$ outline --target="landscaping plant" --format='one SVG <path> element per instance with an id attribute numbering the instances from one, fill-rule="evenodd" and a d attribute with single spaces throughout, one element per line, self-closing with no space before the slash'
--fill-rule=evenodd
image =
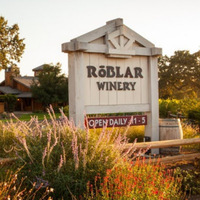
<path id="1" fill-rule="evenodd" d="M 159 99 L 159 112 L 160 118 L 165 118 L 169 117 L 169 114 L 176 115 L 179 113 L 180 114 L 185 117 L 190 119 L 191 111 L 195 112 L 199 112 L 200 110 L 200 103 L 199 98 L 186 98 L 184 99 L 179 99 L 181 100 L 173 99 Z"/>
<path id="2" fill-rule="evenodd" d="M 17 122 L 10 121 L 6 123 L 2 123 L 0 129 L 0 144 L 4 151 L 0 151 L 0 157 L 17 157 L 18 159 L 11 167 L 17 167 L 24 166 L 18 175 L 21 177 L 27 176 L 27 179 L 23 183 L 26 187 L 31 188 L 33 183 L 36 182 L 36 187 L 37 189 L 42 182 L 44 188 L 49 187 L 54 188 L 53 199 L 71 199 L 72 196 L 77 198 L 86 191 L 87 181 L 93 181 L 96 174 L 99 173 L 102 177 L 106 175 L 106 169 L 112 169 L 118 161 L 130 155 L 135 151 L 134 144 L 124 152 L 124 148 L 128 141 L 126 137 L 119 134 L 113 134 L 112 131 L 105 128 L 98 134 L 93 131 L 80 129 L 74 126 L 72 122 L 68 120 L 66 116 L 62 113 L 62 118 L 58 121 L 52 110 L 49 113 L 51 120 L 45 120 L 41 123 L 34 117 L 28 122 L 18 120 Z"/>
<path id="3" fill-rule="evenodd" d="M 30 191 L 34 185 L 35 191 L 40 190 L 35 196 L 35 199 L 40 199 L 51 187 L 53 191 L 52 198 L 57 200 L 62 199 L 117 199 L 122 199 L 126 200 L 133 199 L 152 199 L 183 199 L 181 191 L 181 179 L 179 176 L 175 177 L 171 171 L 165 171 L 163 166 L 159 163 L 152 165 L 144 161 L 138 160 L 132 163 L 141 152 L 135 149 L 133 142 L 129 149 L 125 148 L 128 142 L 127 136 L 129 127 L 125 127 L 124 131 L 114 128 L 104 128 L 100 130 L 95 129 L 91 130 L 87 129 L 84 130 L 77 127 L 67 118 L 61 110 L 61 118 L 58 120 L 51 107 L 49 111 L 50 120 L 38 121 L 38 117 L 34 117 L 29 121 L 21 121 L 16 118 L 14 122 L 12 120 L 0 124 L 0 157 L 18 158 L 12 163 L 3 166 L 2 171 L 6 172 L 9 169 L 14 170 L 23 167 L 18 173 L 19 180 L 23 180 L 20 184 L 20 188 L 26 188 L 26 191 Z M 144 129 L 140 128 L 139 135 L 143 135 Z"/>
<path id="4" fill-rule="evenodd" d="M 123 161 L 123 165 L 120 165 L 106 171 L 106 176 L 102 177 L 98 174 L 95 177 L 95 182 L 93 185 L 89 181 L 87 187 L 87 192 L 82 199 L 92 200 L 90 199 L 101 200 L 115 200 L 113 199 L 122 200 L 170 200 L 185 199 L 183 194 L 181 190 L 181 178 L 175 177 L 175 176 L 172 170 L 166 170 L 159 162 L 155 164 L 151 164 L 151 160 L 146 163 L 144 159 L 138 159 L 135 163 L 125 160 Z"/>
<path id="5" fill-rule="evenodd" d="M 194 164 L 194 167 L 193 169 L 184 170 L 178 167 L 176 170 L 176 176 L 177 176 L 181 177 L 182 181 L 182 190 L 186 192 L 189 195 L 200 195 L 200 161 L 199 159 L 195 159 L 196 164 Z M 195 166 L 196 165 L 197 163 L 197 166 Z"/>
<path id="6" fill-rule="evenodd" d="M 183 138 L 185 139 L 194 138 L 198 138 L 200 137 L 199 128 L 198 126 L 194 126 L 188 125 L 184 123 L 182 123 L 183 134 Z M 183 150 L 191 151 L 195 151 L 195 152 L 200 150 L 200 144 L 189 144 L 191 145 L 186 145 L 182 146 L 182 150 L 185 151 Z"/>
<path id="7" fill-rule="evenodd" d="M 1 178 L 0 181 L 0 199 L 3 200 L 32 200 L 36 199 L 36 196 L 40 191 L 43 185 L 41 184 L 37 189 L 35 183 L 34 183 L 30 189 L 25 188 L 27 187 L 22 186 L 26 178 L 22 177 L 20 182 L 18 179 L 18 171 L 14 173 L 8 170 L 6 174 L 6 175 L 5 179 Z M 46 188 L 46 191 L 45 191 L 39 195 L 41 196 L 37 199 L 39 200 L 43 200 L 48 198 L 48 200 L 52 200 L 51 196 L 49 196 L 53 191 L 53 189 L 51 188 Z"/>

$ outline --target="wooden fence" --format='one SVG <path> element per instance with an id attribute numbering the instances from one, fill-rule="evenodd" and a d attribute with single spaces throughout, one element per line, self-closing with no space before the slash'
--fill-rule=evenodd
<path id="1" fill-rule="evenodd" d="M 200 138 L 193 138 L 191 139 L 180 139 L 172 140 L 156 141 L 148 142 L 136 143 L 135 146 L 136 148 L 141 149 L 147 149 L 147 148 L 151 149 L 158 148 L 162 148 L 177 147 L 186 145 L 199 144 L 200 146 Z M 190 153 L 188 154 L 183 154 L 170 156 L 162 157 L 159 158 L 161 163 L 170 164 L 168 163 L 185 162 L 192 162 L 196 159 L 200 159 L 200 153 Z M 153 163 L 157 162 L 157 159 L 155 158 L 151 160 L 151 163 Z M 128 148 L 131 144 L 127 144 L 126 148 L 127 147 Z M 149 162 L 148 159 L 144 161 L 147 163 Z"/>
<path id="2" fill-rule="evenodd" d="M 173 140 L 155 141 L 149 142 L 135 143 L 135 147 L 139 149 L 143 149 L 164 148 L 175 147 L 179 146 L 195 144 L 200 144 L 200 138 L 193 138 L 191 139 L 179 139 Z M 159 158 L 161 163 L 166 163 L 164 164 L 179 162 L 183 161 L 182 162 L 186 161 L 187 162 L 191 162 L 195 160 L 196 159 L 200 159 L 200 153 L 191 153 L 189 154 L 184 154 L 172 156 L 161 157 Z M 0 164 L 2 164 L 12 162 L 16 160 L 18 158 L 4 158 L 6 159 L 0 158 Z M 151 163 L 153 163 L 157 162 L 157 159 L 155 158 L 151 160 Z M 127 143 L 126 148 L 128 148 L 133 144 L 128 144 Z M 148 158 L 147 160 L 144 162 L 148 162 Z"/>
<path id="3" fill-rule="evenodd" d="M 149 149 L 158 148 L 162 148 L 173 147 L 187 145 L 193 144 L 197 144 L 199 143 L 200 145 L 200 138 L 193 138 L 191 139 L 184 139 L 168 140 L 158 141 L 146 142 L 136 143 L 135 146 L 137 148 L 151 148 Z M 133 144 L 127 144 L 127 148 L 128 147 Z"/>

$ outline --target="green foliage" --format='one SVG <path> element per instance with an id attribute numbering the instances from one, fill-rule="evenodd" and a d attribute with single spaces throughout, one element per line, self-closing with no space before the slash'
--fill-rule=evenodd
<path id="1" fill-rule="evenodd" d="M 119 134 L 123 136 L 124 137 L 126 137 L 129 143 L 132 143 L 136 141 L 138 142 L 142 142 L 144 141 L 145 127 L 143 126 L 131 126 L 129 127 L 120 127 L 110 128 L 106 128 L 107 131 L 113 134 L 112 137 L 115 137 L 116 134 Z M 89 131 L 93 134 L 101 134 L 101 132 L 105 129 L 99 128 L 97 129 L 92 129 Z"/>
<path id="2" fill-rule="evenodd" d="M 132 145 L 127 152 L 123 152 L 123 146 L 127 143 L 127 139 L 119 134 L 114 135 L 111 131 L 104 130 L 99 134 L 92 132 L 89 130 L 81 130 L 73 126 L 73 125 L 62 112 L 62 120 L 56 120 L 54 113 L 50 114 L 52 120 L 46 120 L 42 123 L 38 123 L 37 118 L 33 118 L 28 122 L 23 122 L 19 121 L 15 123 L 2 124 L 0 135 L 0 145 L 6 150 L 8 158 L 9 157 L 19 156 L 19 160 L 15 162 L 15 167 L 18 166 L 25 165 L 20 172 L 19 176 L 27 175 L 27 181 L 24 182 L 29 189 L 31 187 L 30 182 L 36 182 L 36 186 L 41 183 L 45 186 L 51 187 L 55 189 L 54 197 L 56 199 L 71 199 L 71 193 L 77 197 L 77 198 L 86 191 L 86 184 L 89 180 L 92 182 L 97 172 L 102 176 L 106 174 L 106 169 L 110 169 L 114 167 L 117 161 L 128 156 L 128 151 L 131 155 L 135 149 Z M 5 156 L 5 152 L 0 152 L 0 157 Z M 5 145 L 5 141 L 9 142 Z"/>
<path id="3" fill-rule="evenodd" d="M 3 69 L 5 69 L 11 65 L 13 65 L 15 60 L 16 61 L 19 62 L 22 55 L 24 51 L 25 45 L 23 42 L 25 40 L 19 38 L 19 27 L 17 24 L 13 24 L 15 25 L 9 27 L 8 24 L 8 22 L 3 18 L 5 17 L 0 16 L 0 70 Z"/>
<path id="4" fill-rule="evenodd" d="M 30 113 L 20 114 L 21 113 L 14 115 L 7 113 L 3 112 L 5 113 L 0 114 L 1 120 L 3 122 L 8 122 L 10 120 L 14 121 L 12 122 L 17 122 L 18 120 L 23 121 L 29 121 L 33 118 L 37 118 L 39 121 L 43 121 L 45 119 L 49 120 L 50 118 L 49 114 L 45 112 Z M 61 115 L 61 113 L 55 113 L 56 119 L 59 119 Z"/>
<path id="5" fill-rule="evenodd" d="M 185 124 L 186 123 L 182 123 L 183 137 L 184 139 L 193 138 L 199 138 L 200 136 L 199 130 L 198 126 L 194 126 L 193 124 L 193 126 Z M 192 150 L 199 151 L 200 149 L 200 144 L 189 144 L 191 145 L 186 145 L 182 146 L 182 149 Z"/>
<path id="6" fill-rule="evenodd" d="M 35 183 L 28 191 L 26 187 L 22 187 L 23 183 L 24 182 L 26 178 L 21 178 L 21 181 L 18 180 L 18 175 L 19 169 L 18 171 L 14 173 L 9 171 L 6 172 L 6 176 L 4 180 L 1 175 L 0 182 L 0 199 L 5 200 L 13 199 L 14 200 L 20 199 L 27 200 L 33 200 L 37 197 L 38 200 L 42 200 L 47 199 L 48 195 L 49 197 L 48 200 L 52 200 L 52 199 L 49 195 L 54 190 L 51 188 L 47 188 L 45 192 L 41 193 L 41 194 L 39 193 L 42 187 L 42 185 L 40 185 L 37 189 Z"/>
<path id="7" fill-rule="evenodd" d="M 181 177 L 182 181 L 182 190 L 186 191 L 188 195 L 189 194 L 196 195 L 196 194 L 200 194 L 200 171 L 196 169 L 188 170 L 182 170 L 179 168 L 177 168 L 176 171 L 176 176 L 177 176 Z M 200 165 L 199 159 L 198 161 L 198 165 Z"/>
<path id="8" fill-rule="evenodd" d="M 42 103 L 45 108 L 54 103 L 67 103 L 68 101 L 68 79 L 63 75 L 65 74 L 61 74 L 61 65 L 58 63 L 54 66 L 50 64 L 45 64 L 42 71 L 39 75 L 37 81 L 35 81 L 31 87 L 31 91 L 33 95 L 33 97 L 37 99 L 38 101 Z"/>
<path id="9" fill-rule="evenodd" d="M 180 109 L 179 105 L 179 101 L 174 99 L 172 100 L 166 99 L 168 100 L 160 99 L 159 100 L 159 114 L 161 118 L 164 118 L 169 117 L 169 114 L 177 114 L 178 110 Z"/>
<path id="10" fill-rule="evenodd" d="M 194 126 L 188 125 L 184 123 L 182 123 L 183 134 L 183 138 L 185 139 L 190 138 L 195 138 L 199 136 L 198 128 Z"/>
<path id="11" fill-rule="evenodd" d="M 69 117 L 69 106 L 65 106 L 63 109 L 64 114 L 68 117 Z"/>
<path id="12" fill-rule="evenodd" d="M 125 135 L 126 135 L 127 139 L 128 139 L 129 143 L 133 143 L 136 139 L 138 143 L 139 142 L 143 142 L 143 140 L 144 142 L 145 126 L 132 126 L 130 127 L 126 128 L 128 127 L 115 128 L 117 132 L 118 131 L 120 134 Z M 118 129 L 120 130 L 117 130 Z"/>
<path id="13" fill-rule="evenodd" d="M 177 115 L 177 113 L 180 113 L 186 117 L 189 117 L 189 113 L 193 110 L 199 111 L 200 109 L 200 102 L 198 98 L 186 98 L 178 100 L 176 99 L 159 99 L 159 111 L 160 117 L 168 117 L 169 113 L 172 114 Z"/>
<path id="14" fill-rule="evenodd" d="M 17 99 L 16 95 L 9 94 L 5 94 L 7 95 L 4 95 L 4 100 L 6 104 L 7 108 L 7 109 L 9 112 L 13 112 L 15 108 L 16 102 L 17 104 Z"/>
<path id="15" fill-rule="evenodd" d="M 89 199 L 104 200 L 110 200 L 115 199 L 120 200 L 131 199 L 140 200 L 142 199 L 147 200 L 168 199 L 173 200 L 180 199 L 184 199 L 183 193 L 181 191 L 181 179 L 177 177 L 175 178 L 172 171 L 165 171 L 164 167 L 158 163 L 154 165 L 151 163 L 151 159 L 146 165 L 145 160 L 138 160 L 134 164 L 126 161 L 125 159 L 123 165 L 118 166 L 112 169 L 108 169 L 106 175 L 102 179 L 98 174 L 95 178 L 95 184 L 88 183 L 87 192 L 84 199 L 91 200 Z"/>
<path id="16" fill-rule="evenodd" d="M 32 119 L 30 118 L 36 118 L 40 121 L 44 120 L 45 119 L 49 120 L 50 118 L 49 114 L 47 113 L 42 112 L 41 113 L 37 113 L 25 114 L 21 114 L 23 115 L 19 116 L 19 120 L 24 121 L 28 121 Z M 59 113 L 55 113 L 56 120 L 57 119 L 62 115 Z"/>
<path id="17" fill-rule="evenodd" d="M 159 90 L 160 98 L 165 98 L 163 99 L 172 98 L 180 99 L 186 97 L 194 97 L 199 96 L 200 92 L 199 90 L 200 86 L 200 64 L 199 60 L 200 56 L 200 52 L 195 53 L 190 55 L 189 51 L 176 51 L 173 56 L 169 57 L 165 56 L 159 58 L 159 65 L 158 63 L 159 71 Z"/>
<path id="18" fill-rule="evenodd" d="M 159 99 L 159 112 L 160 118 L 165 118 L 170 117 L 169 114 L 176 116 L 180 114 L 186 117 L 185 118 L 182 122 L 183 137 L 184 139 L 191 138 L 195 138 L 200 136 L 199 133 L 200 116 L 200 103 L 199 99 L 195 98 L 193 99 L 184 99 L 178 100 L 174 99 L 170 100 L 170 99 L 165 100 L 163 99 Z M 184 149 L 188 149 L 198 150 L 200 149 L 200 145 L 198 144 L 195 144 L 191 145 L 184 145 Z M 191 122 L 192 119 L 192 124 Z"/>
<path id="19" fill-rule="evenodd" d="M 188 118 L 196 121 L 199 123 L 200 123 L 200 110 L 190 110 L 188 113 Z"/>

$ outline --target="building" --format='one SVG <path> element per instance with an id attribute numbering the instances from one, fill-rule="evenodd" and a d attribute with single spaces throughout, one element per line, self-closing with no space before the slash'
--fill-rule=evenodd
<path id="1" fill-rule="evenodd" d="M 43 65 L 40 66 L 33 69 L 34 73 L 34 76 L 21 76 L 20 73 L 19 68 L 16 66 L 12 66 L 6 69 L 5 72 L 5 79 L 4 81 L 0 83 L 0 95 L 12 94 L 17 96 L 17 100 L 16 111 L 33 111 L 42 110 L 42 104 L 36 101 L 37 100 L 32 97 L 31 89 L 30 89 L 33 82 L 38 80 L 37 75 L 38 77 L 38 73 L 42 71 L 43 67 Z"/>

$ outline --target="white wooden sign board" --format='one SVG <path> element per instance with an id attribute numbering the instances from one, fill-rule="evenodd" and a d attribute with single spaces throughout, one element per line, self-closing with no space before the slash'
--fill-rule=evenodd
<path id="1" fill-rule="evenodd" d="M 84 114 L 110 113 L 127 112 L 144 112 L 147 116 L 147 124 L 145 130 L 145 136 L 150 136 L 152 141 L 156 141 L 159 140 L 159 123 L 158 100 L 158 78 L 157 57 L 162 54 L 162 49 L 156 47 L 150 42 L 123 24 L 123 19 L 116 19 L 106 23 L 106 25 L 76 38 L 67 43 L 62 44 L 62 51 L 68 53 L 69 71 L 69 110 L 70 118 L 73 119 L 76 125 L 84 125 Z"/>

